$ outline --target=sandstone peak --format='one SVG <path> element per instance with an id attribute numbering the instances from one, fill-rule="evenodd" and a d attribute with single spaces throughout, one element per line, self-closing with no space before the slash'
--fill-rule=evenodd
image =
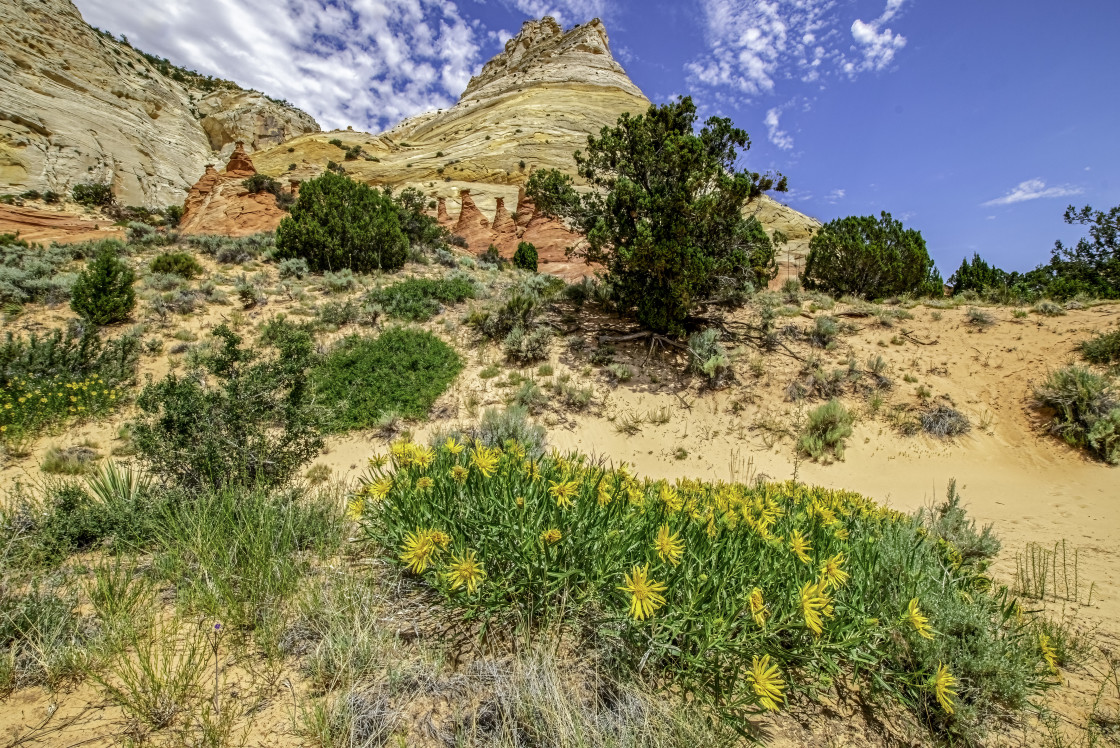
<path id="1" fill-rule="evenodd" d="M 504 51 L 487 62 L 480 73 L 472 78 L 460 100 L 490 98 L 527 85 L 574 82 L 597 86 L 618 88 L 633 95 L 645 98 L 641 91 L 630 81 L 621 65 L 616 62 L 610 52 L 608 35 L 604 24 L 597 18 L 564 32 L 554 18 L 547 16 L 539 20 L 526 21 L 517 35 L 506 42 Z"/>
<path id="2" fill-rule="evenodd" d="M 125 42 L 89 26 L 70 0 L 0 1 L 0 193 L 30 190 L 67 192 L 76 182 L 109 182 L 119 202 L 158 208 L 178 201 L 208 163 L 227 156 L 239 139 L 252 151 L 273 146 L 301 134 L 319 131 L 319 126 L 304 112 L 228 81 L 212 80 L 135 49 Z"/>

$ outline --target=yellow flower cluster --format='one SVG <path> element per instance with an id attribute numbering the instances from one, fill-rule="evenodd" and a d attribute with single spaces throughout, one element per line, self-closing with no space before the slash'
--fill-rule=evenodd
<path id="1" fill-rule="evenodd" d="M 30 436 L 51 422 L 70 417 L 85 417 L 104 413 L 114 406 L 122 393 L 113 385 L 104 381 L 100 376 L 93 376 L 80 381 L 68 381 L 63 377 L 48 379 L 32 379 L 17 377 L 7 381 L 0 389 L 0 439 L 12 439 L 18 436 Z"/>

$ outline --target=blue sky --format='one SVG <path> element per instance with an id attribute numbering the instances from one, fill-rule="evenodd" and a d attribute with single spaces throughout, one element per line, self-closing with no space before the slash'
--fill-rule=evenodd
<path id="1" fill-rule="evenodd" d="M 156 4 L 137 0 L 74 0 L 87 20 L 171 61 L 288 99 L 328 126 L 380 130 L 409 115 L 454 102 L 469 78 L 527 18 L 552 13 L 567 27 L 600 15 L 607 25 L 614 53 L 638 86 L 655 102 L 690 93 L 704 113 L 727 116 L 751 134 L 753 146 L 745 161 L 754 171 L 775 168 L 788 175 L 792 191 L 783 201 L 822 220 L 887 211 L 922 233 L 946 278 L 974 250 L 1007 269 L 1026 270 L 1047 259 L 1055 239 L 1072 240 L 1083 233 L 1062 223 L 1061 214 L 1068 203 L 1105 209 L 1120 204 L 1120 46 L 1113 41 L 1120 24 L 1120 1 L 1078 0 L 1060 3 L 1019 0 L 461 0 L 170 0 Z"/>

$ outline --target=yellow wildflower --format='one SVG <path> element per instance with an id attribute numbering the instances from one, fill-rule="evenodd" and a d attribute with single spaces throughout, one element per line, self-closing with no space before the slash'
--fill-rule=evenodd
<path id="1" fill-rule="evenodd" d="M 451 536 L 439 530 L 428 530 L 426 532 L 428 537 L 438 546 L 443 549 L 445 549 L 451 544 L 452 540 Z"/>
<path id="2" fill-rule="evenodd" d="M 939 703 L 946 713 L 953 714 L 954 710 L 952 700 L 957 694 L 953 687 L 957 684 L 957 680 L 943 663 L 939 663 L 938 669 L 932 679 L 936 697 Z"/>
<path id="3" fill-rule="evenodd" d="M 456 589 L 466 584 L 468 593 L 473 594 L 476 590 L 479 582 L 486 576 L 482 565 L 476 561 L 474 550 L 467 550 L 463 556 L 453 555 L 445 576 L 452 589 Z"/>
<path id="4" fill-rule="evenodd" d="M 524 497 L 520 496 L 516 496 L 515 502 L 518 508 L 523 508 L 525 503 Z"/>
<path id="5" fill-rule="evenodd" d="M 755 587 L 750 594 L 749 600 L 752 616 L 756 624 L 761 627 L 765 626 L 768 615 L 765 605 L 761 588 Z"/>
<path id="6" fill-rule="evenodd" d="M 550 482 L 549 494 L 556 500 L 557 506 L 564 507 L 569 507 L 573 505 L 573 497 L 577 494 L 579 486 L 577 481 L 574 480 L 565 482 L 561 481 L 557 482 Z"/>
<path id="7" fill-rule="evenodd" d="M 463 466 L 455 465 L 452 469 L 452 476 L 455 481 L 460 484 L 465 483 L 466 480 L 469 474 L 469 470 Z"/>
<path id="8" fill-rule="evenodd" d="M 443 446 L 449 453 L 456 455 L 460 454 L 465 446 L 456 441 L 454 437 L 449 437 L 446 441 Z"/>
<path id="9" fill-rule="evenodd" d="M 365 490 L 366 494 L 376 501 L 380 502 L 387 496 L 393 487 L 393 477 L 387 476 L 377 481 L 371 483 L 367 485 Z"/>
<path id="10" fill-rule="evenodd" d="M 811 560 L 808 554 L 811 550 L 810 544 L 800 531 L 795 529 L 790 536 L 790 543 L 791 551 L 803 562 L 808 564 Z"/>
<path id="11" fill-rule="evenodd" d="M 497 468 L 499 457 L 499 453 L 495 449 L 484 447 L 477 447 L 472 453 L 471 462 L 485 478 L 490 478 L 494 473 Z"/>
<path id="12" fill-rule="evenodd" d="M 846 582 L 850 574 L 841 568 L 845 561 L 844 553 L 840 552 L 826 560 L 822 566 L 820 572 L 823 579 L 828 587 L 839 588 Z"/>
<path id="13" fill-rule="evenodd" d="M 386 455 L 376 454 L 370 456 L 368 459 L 368 464 L 370 468 L 379 469 L 383 467 L 387 462 L 388 458 Z"/>
<path id="14" fill-rule="evenodd" d="M 680 498 L 678 492 L 667 484 L 663 484 L 660 491 L 659 498 L 665 506 L 670 512 L 678 512 L 683 506 L 683 502 Z"/>
<path id="15" fill-rule="evenodd" d="M 413 445 L 408 439 L 401 439 L 394 442 L 390 445 L 390 451 L 394 459 L 400 462 L 406 462 L 410 456 Z"/>
<path id="16" fill-rule="evenodd" d="M 649 575 L 648 564 L 644 566 L 635 565 L 630 574 L 625 575 L 625 584 L 617 589 L 631 594 L 630 615 L 637 620 L 642 620 L 648 617 L 665 604 L 665 599 L 661 593 L 667 590 L 667 586 L 663 583 L 650 580 Z"/>
<path id="17" fill-rule="evenodd" d="M 510 440 L 506 444 L 506 452 L 519 461 L 525 457 L 525 449 L 522 445 L 515 441 Z"/>
<path id="18" fill-rule="evenodd" d="M 802 612 L 806 625 L 817 637 L 823 633 L 823 624 L 822 617 L 831 617 L 832 611 L 826 585 L 823 580 L 819 582 L 807 582 L 800 588 L 800 603 Z"/>
<path id="19" fill-rule="evenodd" d="M 348 504 L 346 518 L 352 520 L 357 520 L 361 518 L 364 507 L 364 501 L 360 496 L 351 500 Z"/>
<path id="20" fill-rule="evenodd" d="M 777 665 L 770 663 L 769 655 L 764 655 L 761 659 L 757 656 L 753 657 L 751 670 L 747 674 L 747 680 L 752 686 L 755 693 L 759 698 L 759 705 L 770 711 L 778 711 L 780 707 L 778 702 L 782 699 L 782 692 L 785 687 Z"/>
<path id="21" fill-rule="evenodd" d="M 933 639 L 933 634 L 928 624 L 928 619 L 922 612 L 919 607 L 919 602 L 918 598 L 914 598 L 909 602 L 907 612 L 902 619 L 904 623 L 909 623 L 913 626 L 920 636 L 929 639 Z"/>
<path id="22" fill-rule="evenodd" d="M 679 533 L 671 533 L 668 524 L 663 524 L 659 529 L 654 545 L 660 559 L 664 562 L 666 561 L 674 566 L 678 564 L 683 554 L 684 544 L 679 538 Z"/>
<path id="23" fill-rule="evenodd" d="M 540 538 L 546 544 L 553 544 L 560 541 L 562 538 L 561 532 L 555 528 L 551 528 L 541 533 Z"/>
<path id="24" fill-rule="evenodd" d="M 1039 643 L 1043 658 L 1049 669 L 1055 675 L 1059 675 L 1058 659 L 1057 654 L 1050 642 L 1050 638 L 1045 634 L 1039 634 Z"/>
<path id="25" fill-rule="evenodd" d="M 419 490 L 425 490 L 429 489 L 434 485 L 434 481 L 429 477 L 425 476 L 418 479 L 415 487 Z"/>
<path id="26" fill-rule="evenodd" d="M 407 534 L 402 548 L 401 559 L 415 574 L 420 574 L 425 570 L 437 551 L 436 543 L 431 536 L 430 532 L 417 528 L 416 532 Z"/>
<path id="27" fill-rule="evenodd" d="M 425 446 L 418 446 L 413 452 L 412 459 L 412 463 L 424 470 L 431 466 L 436 454 L 432 448 Z"/>
<path id="28" fill-rule="evenodd" d="M 610 504 L 613 497 L 609 486 L 605 481 L 599 484 L 597 499 L 597 503 L 599 507 L 604 507 Z"/>

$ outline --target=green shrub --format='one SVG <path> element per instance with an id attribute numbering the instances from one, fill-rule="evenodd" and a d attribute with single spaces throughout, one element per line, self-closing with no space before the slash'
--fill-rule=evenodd
<path id="1" fill-rule="evenodd" d="M 271 234 L 256 234 L 245 237 L 230 237 L 219 235 L 199 235 L 186 237 L 187 243 L 207 255 L 213 256 L 217 262 L 225 264 L 242 264 L 263 254 L 268 255 L 274 251 L 275 245 L 275 237 Z"/>
<path id="2" fill-rule="evenodd" d="M 918 522 L 926 529 L 931 540 L 946 544 L 959 555 L 960 563 L 971 566 L 982 572 L 986 570 L 1001 548 L 1001 542 L 993 535 L 993 527 L 990 523 L 977 532 L 975 520 L 968 517 L 956 488 L 956 479 L 951 479 L 947 488 L 945 501 L 933 507 L 920 509 L 916 516 Z"/>
<path id="3" fill-rule="evenodd" d="M 690 356 L 689 367 L 694 372 L 706 376 L 713 387 L 718 386 L 730 372 L 730 359 L 726 349 L 720 341 L 721 334 L 719 330 L 714 328 L 710 328 L 692 335 L 689 340 L 689 350 Z"/>
<path id="4" fill-rule="evenodd" d="M 1120 464 L 1120 404 L 1113 383 L 1106 377 L 1079 366 L 1069 366 L 1050 373 L 1044 382 L 1034 389 L 1034 398 L 1039 405 L 1056 411 L 1049 428 L 1051 432 L 1062 437 L 1069 445 L 1086 448 L 1097 457 L 1112 464 Z"/>
<path id="5" fill-rule="evenodd" d="M 476 284 L 465 274 L 453 274 L 446 278 L 434 279 L 411 278 L 371 292 L 366 297 L 366 302 L 380 305 L 388 316 L 404 320 L 417 322 L 428 320 L 440 312 L 443 304 L 459 303 L 468 298 L 475 298 L 477 291 Z"/>
<path id="6" fill-rule="evenodd" d="M 333 138 L 328 141 L 328 143 L 335 146 L 340 149 L 344 148 L 342 141 L 338 138 Z"/>
<path id="7" fill-rule="evenodd" d="M 67 245 L 56 245 L 46 248 L 32 246 L 11 234 L 0 236 L 0 305 L 21 304 L 41 301 L 48 304 L 59 303 L 68 299 L 75 275 L 64 272 L 69 263 L 79 256 L 77 249 Z"/>
<path id="8" fill-rule="evenodd" d="M 204 269 L 198 261 L 190 254 L 185 252 L 161 253 L 150 263 L 149 268 L 152 273 L 171 274 L 187 279 L 191 279 L 202 273 Z"/>
<path id="9" fill-rule="evenodd" d="M 400 226 L 396 204 L 389 197 L 367 185 L 327 171 L 319 177 L 302 183 L 297 203 L 291 208 L 291 214 L 283 219 L 276 233 L 276 259 L 304 258 L 313 272 L 347 269 L 357 272 L 398 269 L 405 263 L 409 243 Z"/>
<path id="10" fill-rule="evenodd" d="M 523 241 L 519 243 L 512 260 L 514 267 L 530 272 L 537 272 L 538 268 L 538 253 L 536 248 L 532 243 Z"/>
<path id="11" fill-rule="evenodd" d="M 109 325 L 126 320 L 135 307 L 136 301 L 133 285 L 135 278 L 134 272 L 118 255 L 122 247 L 117 241 L 106 241 L 71 287 L 71 309 L 83 318 L 96 325 Z"/>
<path id="12" fill-rule="evenodd" d="M 1106 333 L 1102 333 L 1088 340 L 1083 341 L 1078 345 L 1078 349 L 1084 359 L 1089 362 L 1100 365 L 1106 365 L 1120 363 L 1120 329 Z"/>
<path id="13" fill-rule="evenodd" d="M 358 284 L 358 279 L 352 270 L 347 268 L 334 272 L 328 271 L 323 274 L 323 283 L 329 292 L 334 293 L 341 293 L 354 290 Z"/>
<path id="14" fill-rule="evenodd" d="M 502 344 L 503 353 L 509 361 L 521 364 L 528 364 L 547 359 L 553 332 L 548 327 L 538 326 L 527 331 L 522 327 L 516 327 L 503 339 Z"/>
<path id="15" fill-rule="evenodd" d="M 943 284 L 919 231 L 906 228 L 884 211 L 878 221 L 872 216 L 837 219 L 823 226 L 810 240 L 810 250 L 802 280 L 807 289 L 826 291 L 837 295 L 848 294 L 870 299 L 906 294 L 931 295 L 940 296 L 943 292 Z"/>
<path id="16" fill-rule="evenodd" d="M 0 446 L 15 453 L 22 452 L 38 434 L 52 425 L 70 419 L 94 419 L 111 411 L 123 402 L 134 379 L 139 356 L 139 337 L 128 335 L 103 344 L 96 327 L 89 326 L 79 335 L 56 330 L 42 337 L 33 334 L 28 338 L 16 338 L 9 332 L 0 346 Z"/>
<path id="17" fill-rule="evenodd" d="M 593 189 L 577 193 L 570 176 L 554 169 L 537 170 L 531 175 L 526 190 L 542 213 L 565 218 L 587 238 L 587 246 L 576 254 L 603 266 L 615 300 L 621 312 L 634 314 L 639 322 L 660 333 L 683 334 L 686 317 L 725 285 L 762 287 L 778 274 L 773 243 L 756 218 L 743 216 L 744 205 L 768 190 L 786 191 L 786 179 L 780 175 L 763 175 L 738 168 L 740 151 L 750 148 L 747 133 L 734 127 L 729 119 L 712 117 L 697 131 L 695 106 L 689 96 L 667 104 L 653 105 L 641 116 L 621 115 L 614 127 L 603 128 L 598 138 L 589 137 L 586 150 L 575 154 L 576 171 Z"/>
<path id="18" fill-rule="evenodd" d="M 141 461 L 154 475 L 189 489 L 219 489 L 227 485 L 281 485 L 297 475 L 302 466 L 316 456 L 324 443 L 320 434 L 321 414 L 314 405 L 308 378 L 313 346 L 308 334 L 291 328 L 277 335 L 274 355 L 241 347 L 241 338 L 222 324 L 212 331 L 217 349 L 197 355 L 185 376 L 170 373 L 161 381 L 147 385 L 136 402 L 141 412 L 133 428 L 133 441 Z"/>
<path id="19" fill-rule="evenodd" d="M 470 620 L 485 619 L 528 637 L 560 625 L 572 632 L 576 649 L 597 651 L 626 667 L 638 668 L 668 691 L 687 693 L 696 705 L 745 732 L 762 710 L 779 710 L 802 695 L 827 693 L 840 674 L 868 697 L 907 709 L 939 738 L 973 743 L 1003 716 L 1028 708 L 1031 696 L 1051 684 L 1028 619 L 1014 615 L 1015 603 L 942 537 L 934 537 L 914 519 L 847 492 L 789 483 L 750 485 L 643 479 L 574 453 L 533 459 L 522 445 L 503 442 L 501 447 L 438 441 L 435 449 L 405 442 L 393 443 L 389 466 L 374 461 L 358 497 L 371 497 L 358 505 L 364 530 L 384 556 L 417 577 Z"/>
<path id="20" fill-rule="evenodd" d="M 797 445 L 798 450 L 815 460 L 827 459 L 830 455 L 843 460 L 846 438 L 851 436 L 854 417 L 839 400 L 833 399 L 809 412 L 808 419 L 800 436 Z"/>
<path id="21" fill-rule="evenodd" d="M 177 227 L 181 221 L 184 213 L 184 206 L 177 204 L 167 206 L 164 210 L 165 225 L 171 228 Z"/>
<path id="22" fill-rule="evenodd" d="M 104 183 L 90 183 L 73 185 L 71 192 L 73 201 L 87 207 L 100 207 L 112 205 L 114 201 L 114 197 L 111 185 Z"/>
<path id="23" fill-rule="evenodd" d="M 285 259 L 279 263 L 278 270 L 280 279 L 293 278 L 301 279 L 311 272 L 306 261 L 300 258 Z"/>
<path id="24" fill-rule="evenodd" d="M 463 365 L 458 354 L 438 338 L 427 332 L 404 328 L 390 328 L 375 339 L 352 336 L 339 343 L 316 369 L 314 379 L 319 401 L 332 412 L 331 428 L 339 431 L 374 427 L 380 414 L 393 409 L 406 418 L 424 418 L 434 402 L 458 375 Z"/>

